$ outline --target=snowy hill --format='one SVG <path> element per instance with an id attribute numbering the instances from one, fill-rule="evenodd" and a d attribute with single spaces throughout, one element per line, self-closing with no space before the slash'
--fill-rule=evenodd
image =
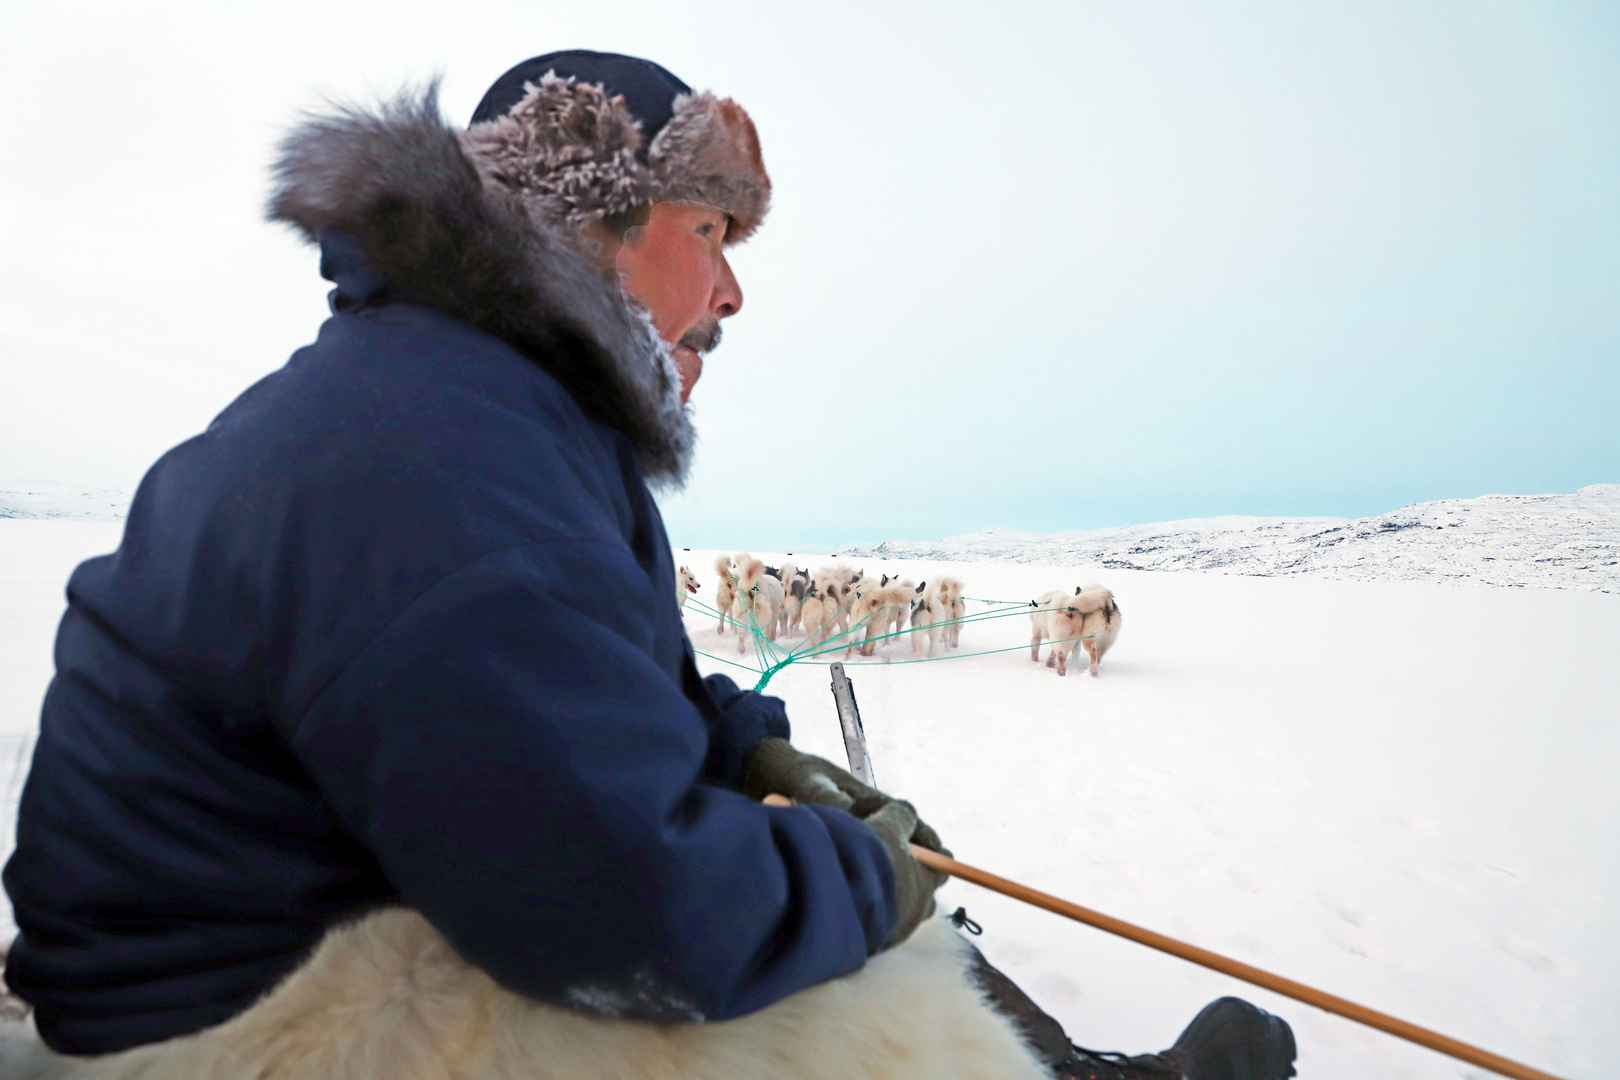
<path id="1" fill-rule="evenodd" d="M 121 519 L 127 511 L 131 496 L 129 492 L 114 488 L 73 485 L 44 481 L 0 480 L 0 519 L 57 519 L 106 520 Z"/>
<path id="2" fill-rule="evenodd" d="M 1045 535 L 995 528 L 934 541 L 891 540 L 873 547 L 850 549 L 846 554 L 876 557 L 1059 564 L 1091 564 L 1109 568 L 1149 570 L 1196 570 L 1269 577 L 1296 576 L 1354 580 L 1423 581 L 1620 592 L 1620 484 L 1598 484 L 1565 495 L 1495 495 L 1415 504 L 1386 514 L 1361 519 L 1224 517 Z"/>

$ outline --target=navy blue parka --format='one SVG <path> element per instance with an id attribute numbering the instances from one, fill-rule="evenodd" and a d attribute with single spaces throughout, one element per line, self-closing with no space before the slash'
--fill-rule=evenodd
<path id="1" fill-rule="evenodd" d="M 643 476 L 678 474 L 691 441 L 666 361 L 607 283 L 553 240 L 486 199 L 437 118 L 425 112 L 318 132 L 329 154 L 359 156 L 350 173 L 284 168 L 278 213 L 320 239 L 335 310 L 316 340 L 153 467 L 136 493 L 119 550 L 75 571 L 6 883 L 21 931 L 6 971 L 51 1047 L 77 1055 L 108 1052 L 202 1029 L 240 1012 L 301 962 L 330 925 L 382 904 L 418 908 L 465 958 L 511 989 L 546 1001 L 666 1021 L 731 1018 L 858 967 L 889 940 L 895 921 L 891 865 L 875 833 L 841 810 L 763 807 L 732 790 L 750 747 L 789 728 L 780 702 L 698 674 L 676 601 L 670 545 Z M 372 160 L 385 151 L 407 159 L 380 185 Z"/>

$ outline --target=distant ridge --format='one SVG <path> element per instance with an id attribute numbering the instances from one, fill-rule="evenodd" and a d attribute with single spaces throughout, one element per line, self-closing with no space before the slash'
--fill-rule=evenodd
<path id="1" fill-rule="evenodd" d="M 91 519 L 114 520 L 121 519 L 126 515 L 131 497 L 130 493 L 121 489 L 67 484 L 45 481 L 0 480 L 0 519 Z"/>
<path id="2" fill-rule="evenodd" d="M 1487 496 L 1420 503 L 1366 519 L 1222 517 L 1068 533 L 1034 534 L 994 528 L 933 541 L 890 540 L 873 547 L 849 549 L 840 554 L 873 557 L 1027 563 L 1077 563 L 1124 569 L 1213 571 L 1250 576 L 1306 576 L 1357 580 L 1422 581 L 1620 592 L 1620 484 L 1596 484 L 1569 494 Z"/>

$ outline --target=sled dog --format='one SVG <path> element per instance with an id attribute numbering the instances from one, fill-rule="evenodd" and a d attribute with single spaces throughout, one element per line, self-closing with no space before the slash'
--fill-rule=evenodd
<path id="1" fill-rule="evenodd" d="M 677 577 L 676 597 L 678 605 L 683 609 L 689 594 L 695 595 L 701 587 L 698 578 L 692 572 L 688 566 L 683 565 L 678 568 Z"/>
<path id="2" fill-rule="evenodd" d="M 817 649 L 842 630 L 842 626 L 847 624 L 851 590 L 847 583 L 852 573 L 846 565 L 818 569 L 807 586 L 799 620 L 807 636 L 807 646 Z"/>
<path id="3" fill-rule="evenodd" d="M 889 623 L 884 630 L 885 634 L 892 637 L 904 629 L 912 605 L 926 586 L 926 582 L 921 586 L 909 579 L 902 580 L 884 575 L 881 581 L 882 587 L 897 587 L 908 593 L 905 606 L 896 606 L 890 613 Z"/>
<path id="4" fill-rule="evenodd" d="M 803 614 L 802 607 L 810 581 L 810 573 L 789 563 L 782 568 L 784 588 L 784 606 L 781 620 L 780 631 L 783 635 L 790 629 L 801 625 Z"/>
<path id="5" fill-rule="evenodd" d="M 1085 613 L 1082 628 L 1083 642 L 1090 659 L 1089 674 L 1094 677 L 1099 676 L 1099 663 L 1104 654 L 1112 647 L 1122 626 L 1122 614 L 1111 590 L 1092 582 L 1077 590 L 1074 604 Z"/>
<path id="6" fill-rule="evenodd" d="M 857 582 L 854 588 L 854 602 L 850 609 L 851 627 L 851 642 L 846 654 L 857 649 L 862 656 L 874 656 L 879 640 L 885 636 L 898 615 L 902 617 L 909 609 L 912 591 L 902 587 L 898 581 L 884 576 L 881 580 L 867 579 Z M 864 635 L 857 645 L 856 634 L 864 628 Z"/>
<path id="7" fill-rule="evenodd" d="M 1058 676 L 1067 675 L 1067 661 L 1079 645 L 1085 613 L 1073 602 L 1080 589 L 1073 595 L 1060 590 L 1049 592 L 1032 602 L 1032 615 L 1031 661 L 1038 661 L 1043 638 L 1051 642 L 1045 666 L 1056 667 Z"/>
<path id="8" fill-rule="evenodd" d="M 935 618 L 941 622 L 941 642 L 947 649 L 958 648 L 962 621 L 966 613 L 965 601 L 963 597 L 963 585 L 959 580 L 951 577 L 945 577 L 938 580 L 936 590 Z"/>
<path id="9" fill-rule="evenodd" d="M 912 630 L 910 635 L 913 654 L 922 652 L 922 640 L 925 635 L 928 643 L 927 656 L 933 657 L 943 628 L 939 614 L 938 587 L 930 588 L 926 581 L 917 587 L 911 606 L 910 619 Z"/>
<path id="10" fill-rule="evenodd" d="M 777 623 L 783 609 L 783 590 L 781 580 L 767 572 L 765 564 L 759 560 L 740 555 L 737 564 L 736 597 L 733 604 L 732 617 L 738 628 L 738 653 L 746 653 L 751 633 L 763 631 L 773 642 L 777 636 Z"/>
<path id="11" fill-rule="evenodd" d="M 736 578 L 733 572 L 733 558 L 723 554 L 716 558 L 715 567 L 719 580 L 716 595 L 715 607 L 719 615 L 719 632 L 724 633 L 728 624 L 728 616 L 733 606 L 736 596 Z"/>
<path id="12" fill-rule="evenodd" d="M 805 596 L 800 606 L 800 616 L 806 637 L 806 649 L 814 649 L 825 643 L 836 627 L 838 607 L 836 600 L 820 591 L 823 584 L 814 581 L 807 587 Z"/>

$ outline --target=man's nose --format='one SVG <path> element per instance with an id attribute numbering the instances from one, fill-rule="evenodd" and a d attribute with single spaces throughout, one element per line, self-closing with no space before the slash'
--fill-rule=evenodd
<path id="1" fill-rule="evenodd" d="M 717 319 L 723 319 L 735 314 L 741 308 L 743 300 L 741 290 L 727 260 L 722 255 L 719 259 L 719 274 L 710 301 L 710 310 Z"/>

